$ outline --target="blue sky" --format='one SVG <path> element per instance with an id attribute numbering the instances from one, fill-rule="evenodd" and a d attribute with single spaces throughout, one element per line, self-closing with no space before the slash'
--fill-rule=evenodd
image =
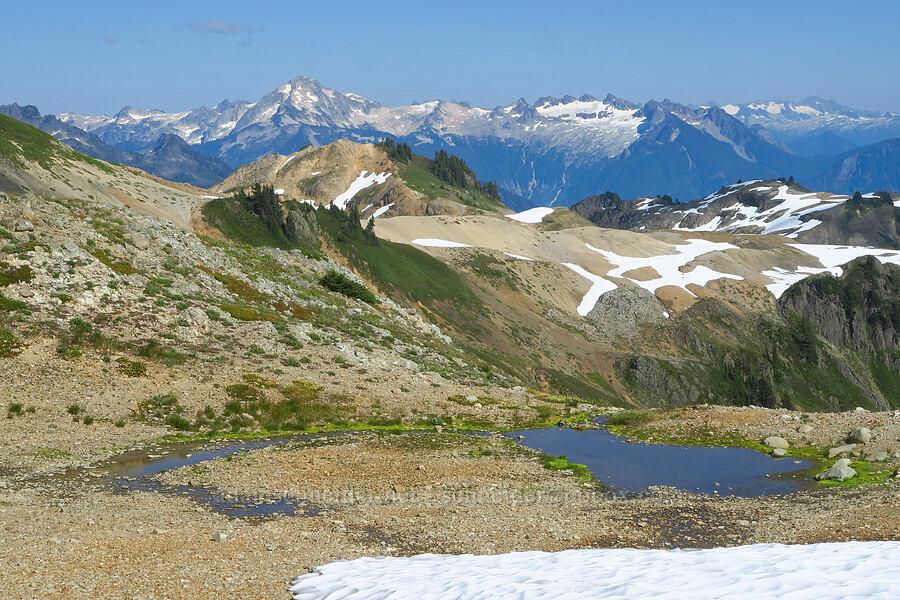
<path id="1" fill-rule="evenodd" d="M 224 98 L 254 100 L 296 75 L 311 76 L 336 89 L 355 92 L 388 105 L 438 98 L 464 100 L 486 107 L 547 95 L 614 94 L 639 102 L 666 97 L 686 103 L 795 99 L 817 94 L 859 108 L 900 111 L 900 45 L 896 40 L 900 1 L 764 0 L 740 3 L 685 0 L 513 2 L 487 0 L 444 2 L 394 0 L 387 3 L 343 1 L 293 2 L 165 1 L 132 3 L 80 2 L 11 3 L 3 9 L 5 25 L 0 39 L 0 102 L 35 103 L 44 112 L 114 112 L 126 105 L 177 111 L 216 103 Z"/>

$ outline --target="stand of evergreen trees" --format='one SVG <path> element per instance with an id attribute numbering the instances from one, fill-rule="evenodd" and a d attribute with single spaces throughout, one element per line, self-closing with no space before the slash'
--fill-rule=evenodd
<path id="1" fill-rule="evenodd" d="M 256 215 L 265 226 L 271 231 L 278 231 L 282 230 L 284 222 L 281 203 L 274 191 L 273 186 L 255 184 L 251 187 L 249 195 L 242 191 L 238 192 L 235 197 L 246 210 Z"/>
<path id="2" fill-rule="evenodd" d="M 410 146 L 406 143 L 399 143 L 391 138 L 384 138 L 381 142 L 376 144 L 376 146 L 384 150 L 387 154 L 389 159 L 396 162 L 407 162 L 411 160 L 413 156 Z"/>
<path id="3" fill-rule="evenodd" d="M 474 173 L 462 159 L 443 150 L 437 150 L 429 166 L 429 171 L 443 181 L 464 189 L 482 192 L 500 202 L 501 198 L 498 187 L 495 182 L 491 181 L 482 184 Z M 384 150 L 392 161 L 399 162 L 410 162 L 414 156 L 408 143 L 397 141 L 391 138 L 385 138 L 375 145 Z"/>
<path id="4" fill-rule="evenodd" d="M 480 183 L 475 174 L 462 159 L 443 150 L 437 150 L 430 166 L 430 171 L 440 179 L 451 184 L 464 189 L 472 189 L 486 193 L 491 197 L 500 200 L 500 194 L 495 182 Z"/>

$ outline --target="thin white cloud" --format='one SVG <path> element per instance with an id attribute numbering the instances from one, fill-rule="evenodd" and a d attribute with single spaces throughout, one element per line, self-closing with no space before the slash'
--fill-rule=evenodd
<path id="1" fill-rule="evenodd" d="M 186 23 L 183 27 L 196 34 L 215 34 L 228 35 L 241 33 L 243 28 L 239 25 L 220 20 L 211 20 L 205 23 Z"/>

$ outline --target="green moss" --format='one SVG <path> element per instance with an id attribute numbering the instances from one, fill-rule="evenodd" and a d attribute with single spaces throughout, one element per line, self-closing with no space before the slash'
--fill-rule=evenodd
<path id="1" fill-rule="evenodd" d="M 14 300 L 1 295 L 0 296 L 0 311 L 14 312 L 20 310 L 27 308 L 27 303 L 22 301 Z"/>
<path id="2" fill-rule="evenodd" d="M 19 283 L 28 283 L 32 281 L 33 277 L 33 272 L 30 266 L 26 265 L 14 268 L 4 262 L 0 261 L 0 287 L 6 286 Z"/>
<path id="3" fill-rule="evenodd" d="M 815 485 L 825 488 L 852 488 L 865 485 L 878 485 L 886 483 L 891 477 L 893 470 L 883 463 L 874 464 L 863 461 L 853 461 L 850 465 L 858 474 L 851 478 L 841 482 L 833 480 L 827 480 L 817 481 Z M 829 469 L 833 465 L 829 464 L 823 464 L 811 470 L 811 475 L 816 475 Z"/>
<path id="4" fill-rule="evenodd" d="M 0 324 L 0 357 L 8 357 L 13 355 L 15 350 L 21 346 L 20 340 L 15 336 L 11 330 Z"/>
<path id="5" fill-rule="evenodd" d="M 130 275 L 137 272 L 129 262 L 122 260 L 116 260 L 111 257 L 107 251 L 99 248 L 88 248 L 88 252 L 99 261 L 110 269 L 115 273 L 121 275 Z"/>
<path id="6" fill-rule="evenodd" d="M 625 410 L 620 412 L 614 413 L 607 417 L 605 422 L 607 426 L 630 426 L 644 424 L 658 420 L 660 417 L 659 413 L 643 410 Z"/>
<path id="7" fill-rule="evenodd" d="M 596 481 L 586 465 L 570 462 L 564 454 L 556 457 L 544 454 L 540 454 L 540 461 L 543 467 L 549 470 L 557 471 L 562 470 L 566 470 L 571 472 L 576 476 L 583 480 L 592 484 L 599 485 Z"/>

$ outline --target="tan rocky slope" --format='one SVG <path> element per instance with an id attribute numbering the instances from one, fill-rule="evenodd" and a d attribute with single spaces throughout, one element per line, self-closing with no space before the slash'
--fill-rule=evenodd
<path id="1" fill-rule="evenodd" d="M 523 223 L 511 218 L 486 216 L 440 217 L 394 217 L 380 220 L 375 231 L 385 239 L 417 246 L 462 272 L 484 301 L 493 326 L 484 338 L 504 353 L 532 363 L 532 376 L 551 385 L 561 385 L 567 376 L 580 377 L 588 395 L 625 397 L 639 403 L 677 404 L 704 401 L 835 408 L 855 403 L 884 408 L 893 404 L 892 385 L 869 372 L 870 357 L 829 342 L 827 332 L 804 331 L 796 318 L 808 318 L 776 300 L 790 285 L 815 273 L 841 274 L 841 266 L 859 256 L 873 255 L 884 263 L 900 264 L 900 252 L 867 248 L 800 244 L 784 237 L 706 232 L 661 231 L 650 234 L 594 227 L 578 227 L 548 231 L 541 223 Z M 816 348 L 806 362 L 795 360 L 800 347 L 808 343 Z M 881 354 L 877 360 L 895 374 L 894 360 Z"/>
<path id="2" fill-rule="evenodd" d="M 160 217 L 185 230 L 190 230 L 194 210 L 205 201 L 209 192 L 184 184 L 173 183 L 148 174 L 136 168 L 108 163 L 82 155 L 41 131 L 4 115 L 0 116 L 0 192 L 18 196 L 45 196 L 59 199 L 74 198 L 127 206 L 140 213 Z"/>
<path id="3" fill-rule="evenodd" d="M 502 211 L 505 207 L 480 193 L 467 190 L 443 182 L 423 168 L 424 157 L 416 157 L 409 161 L 392 161 L 381 147 L 371 144 L 362 144 L 343 139 L 324 146 L 309 146 L 290 155 L 271 154 L 239 168 L 221 183 L 209 189 L 212 194 L 223 195 L 248 188 L 255 184 L 271 185 L 283 199 L 310 203 L 316 206 L 336 205 L 343 208 L 355 203 L 364 219 L 374 215 L 419 215 L 442 214 L 458 215 L 489 211 Z"/>

